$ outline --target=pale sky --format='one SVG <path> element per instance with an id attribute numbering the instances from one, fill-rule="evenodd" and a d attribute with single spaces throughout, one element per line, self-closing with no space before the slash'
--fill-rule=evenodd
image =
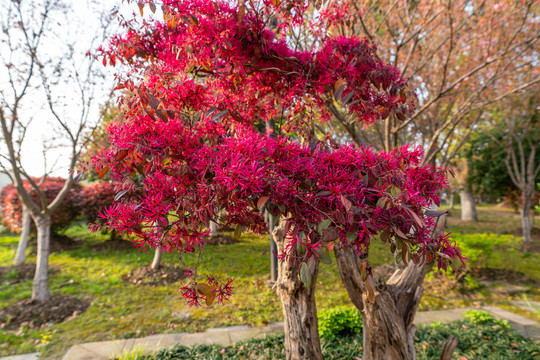
<path id="1" fill-rule="evenodd" d="M 132 12 L 139 10 L 136 3 L 122 4 L 121 0 L 74 0 L 65 2 L 70 8 L 65 15 L 57 11 L 50 19 L 54 21 L 53 31 L 48 33 L 41 46 L 41 57 L 53 59 L 67 52 L 67 44 L 73 44 L 75 55 L 71 58 L 63 58 L 60 70 L 63 75 L 60 83 L 52 86 L 54 97 L 59 105 L 57 109 L 59 115 L 73 127 L 77 125 L 82 113 L 81 102 L 81 93 L 74 78 L 75 70 L 82 76 L 85 72 L 81 64 L 89 64 L 85 55 L 88 50 L 95 50 L 103 41 L 92 41 L 96 35 L 104 30 L 99 21 L 99 12 L 112 10 L 115 5 L 121 5 L 121 13 L 130 18 Z M 43 153 L 44 145 L 56 147 L 47 151 L 47 170 L 55 169 L 52 175 L 66 177 L 68 173 L 69 149 L 62 147 L 65 137 L 60 137 L 63 133 L 47 106 L 44 89 L 37 87 L 41 82 L 37 72 L 33 83 L 36 87 L 25 96 L 19 117 L 25 123 L 32 119 L 27 135 L 23 144 L 22 163 L 27 172 L 35 177 L 44 174 L 44 158 Z M 99 117 L 100 107 L 105 103 L 108 93 L 114 85 L 114 72 L 119 69 L 106 67 L 96 62 L 93 66 L 105 75 L 93 89 L 94 100 L 88 113 L 89 123 L 94 124 Z M 1 62 L 0 81 L 0 89 L 9 91 L 4 62 Z M 0 18 L 5 19 L 8 0 L 0 0 Z M 16 53 L 11 61 L 15 66 L 26 57 Z M 29 6 L 37 6 L 43 1 L 23 0 Z M 119 30 L 113 21 L 110 32 L 115 33 Z M 0 144 L 0 151 L 5 151 L 4 144 Z M 86 91 L 86 96 L 90 96 L 90 91 Z M 3 50 L 0 54 L 7 53 Z"/>

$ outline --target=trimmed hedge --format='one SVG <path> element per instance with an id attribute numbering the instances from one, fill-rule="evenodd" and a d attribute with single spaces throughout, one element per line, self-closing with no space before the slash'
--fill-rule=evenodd
<path id="1" fill-rule="evenodd" d="M 89 223 L 95 223 L 98 219 L 99 213 L 112 204 L 116 195 L 117 191 L 115 191 L 115 184 L 107 181 L 95 183 L 85 186 L 82 192 L 83 196 L 83 215 L 85 216 Z"/>
<path id="2" fill-rule="evenodd" d="M 51 228 L 53 232 L 65 229 L 70 225 L 73 220 L 81 214 L 82 204 L 81 192 L 82 188 L 80 184 L 74 184 L 65 199 L 54 212 L 52 216 L 52 224 Z M 22 205 L 13 184 L 9 184 L 0 191 L 0 216 L 5 225 L 13 232 L 20 232 L 22 224 Z M 64 186 L 65 179 L 57 177 L 46 178 L 46 181 L 41 185 L 40 189 L 45 193 L 48 203 L 51 203 Z M 35 193 L 31 194 L 33 202 L 40 203 L 38 195 Z M 24 185 L 27 190 L 33 189 L 28 181 L 23 181 Z M 32 178 L 38 184 L 40 179 Z"/>

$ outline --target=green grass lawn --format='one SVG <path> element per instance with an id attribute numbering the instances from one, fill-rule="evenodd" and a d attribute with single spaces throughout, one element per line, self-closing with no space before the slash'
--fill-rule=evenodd
<path id="1" fill-rule="evenodd" d="M 244 324 L 259 326 L 282 319 L 281 305 L 274 291 L 264 283 L 269 277 L 269 246 L 267 237 L 244 234 L 240 242 L 232 245 L 208 245 L 206 252 L 206 265 L 209 271 L 221 278 L 234 278 L 235 293 L 227 304 L 195 309 L 187 307 L 178 291 L 179 283 L 168 286 L 151 287 L 124 283 L 122 276 L 135 268 L 150 264 L 153 254 L 140 252 L 136 250 L 115 250 L 104 247 L 106 237 L 90 234 L 82 224 L 70 228 L 65 235 L 80 241 L 81 246 L 77 249 L 50 254 L 50 265 L 58 271 L 51 276 L 51 289 L 53 293 L 67 294 L 92 301 L 89 309 L 72 320 L 42 329 L 33 330 L 24 328 L 14 331 L 0 330 L 0 355 L 38 351 L 43 352 L 47 358 L 59 358 L 71 345 L 87 342 L 144 336 L 158 333 L 179 332 L 198 332 L 213 327 Z M 439 309 L 487 304 L 495 304 L 513 310 L 518 310 L 508 304 L 509 296 L 500 296 L 487 289 L 480 289 L 464 294 L 457 291 L 445 291 L 442 295 L 436 287 L 431 291 L 428 286 L 419 310 Z M 335 262 L 331 265 L 321 264 L 317 290 L 317 304 L 319 310 L 340 305 L 352 305 L 341 283 Z M 540 255 L 509 254 L 497 252 L 490 266 L 497 267 L 510 266 L 540 280 Z M 455 216 L 451 216 L 449 230 L 467 233 L 487 232 L 495 227 L 494 223 L 505 223 L 508 218 L 495 215 L 495 219 L 489 218 L 484 225 L 482 218 L 493 216 L 491 210 L 479 209 L 481 222 L 473 226 L 454 224 Z M 31 296 L 31 281 L 12 285 L 0 284 L 0 307 Z M 9 266 L 13 259 L 18 239 L 15 235 L 0 235 L 0 266 Z M 381 243 L 375 241 L 369 258 L 374 265 L 391 262 L 392 258 Z M 165 253 L 163 263 L 179 264 L 176 256 Z M 538 289 L 530 289 L 527 298 L 539 301 Z M 505 226 L 501 225 L 501 229 L 519 224 L 519 219 L 510 218 Z M 193 265 L 197 259 L 186 256 L 186 265 Z M 521 314 L 535 319 L 536 315 L 519 310 Z M 190 313 L 188 320 L 175 315 Z M 27 262 L 34 262 L 35 258 L 30 257 Z"/>

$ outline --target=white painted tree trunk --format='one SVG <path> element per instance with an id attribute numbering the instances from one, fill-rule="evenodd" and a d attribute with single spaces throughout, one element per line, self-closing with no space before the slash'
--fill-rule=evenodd
<path id="1" fill-rule="evenodd" d="M 213 237 L 217 236 L 218 234 L 217 228 L 217 224 L 215 222 L 211 221 L 209 222 L 210 228 L 210 236 Z"/>
<path id="2" fill-rule="evenodd" d="M 17 266 L 24 264 L 26 260 L 26 250 L 28 245 L 29 237 L 31 222 L 31 217 L 29 212 L 27 208 L 23 205 L 23 215 L 21 233 L 14 261 L 14 265 Z"/>
<path id="3" fill-rule="evenodd" d="M 36 270 L 34 278 L 32 294 L 32 299 L 42 302 L 48 301 L 51 296 L 49 286 L 49 275 L 48 268 L 50 247 L 51 221 L 50 215 L 41 215 L 33 220 L 35 221 L 37 228 L 37 255 Z"/>
<path id="4" fill-rule="evenodd" d="M 156 247 L 154 257 L 151 265 L 151 269 L 155 270 L 159 269 L 161 263 L 162 255 L 162 250 L 160 247 Z"/>
<path id="5" fill-rule="evenodd" d="M 469 183 L 463 186 L 460 192 L 461 214 L 461 221 L 478 221 L 477 213 L 475 205 L 474 196 L 472 191 L 472 187 Z"/>

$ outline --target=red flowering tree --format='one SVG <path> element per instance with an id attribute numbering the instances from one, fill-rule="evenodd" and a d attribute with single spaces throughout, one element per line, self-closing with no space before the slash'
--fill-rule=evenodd
<path id="1" fill-rule="evenodd" d="M 335 101 L 344 104 L 360 123 L 371 123 L 390 114 L 405 118 L 414 108 L 414 99 L 397 69 L 376 59 L 373 47 L 366 41 L 355 38 L 318 36 L 311 50 L 298 51 L 289 45 L 287 33 L 301 24 L 305 6 L 299 3 L 266 2 L 235 5 L 227 2 L 204 0 L 179 1 L 165 0 L 163 7 L 164 21 L 144 21 L 136 31 L 132 22 L 125 22 L 128 33 L 114 38 L 109 49 L 104 50 L 103 64 L 120 62 L 130 70 L 119 76 L 119 87 L 128 91 L 117 100 L 124 117 L 109 127 L 111 146 L 95 159 L 96 170 L 101 177 L 110 171 L 113 179 L 122 183 L 123 190 L 118 194 L 116 203 L 102 214 L 107 227 L 133 236 L 139 247 L 149 246 L 172 252 L 202 254 L 209 220 L 224 225 L 264 232 L 263 210 L 267 209 L 282 220 L 274 232 L 280 259 L 277 291 L 283 305 L 285 324 L 285 346 L 288 359 L 321 359 L 314 294 L 319 262 L 330 262 L 329 252 L 353 254 L 359 274 L 365 309 L 381 317 L 377 304 L 390 305 L 384 299 L 392 294 L 373 279 L 367 257 L 371 241 L 382 241 L 411 268 L 423 269 L 423 263 L 435 261 L 442 267 L 460 255 L 442 232 L 433 233 L 436 212 L 424 217 L 424 211 L 439 200 L 438 192 L 447 185 L 444 171 L 420 164 L 422 150 L 405 147 L 386 153 L 345 145 L 336 145 L 328 137 L 322 141 L 313 136 L 313 126 L 331 117 L 327 106 Z M 382 340 L 387 354 L 403 354 L 405 358 L 414 358 L 414 348 L 409 349 L 414 329 L 402 321 L 395 330 L 404 337 L 388 337 L 393 328 L 377 328 L 377 324 L 367 321 L 364 332 L 368 345 L 364 350 L 364 359 L 380 358 L 375 349 Z M 181 289 L 190 305 L 221 303 L 233 293 L 232 281 L 211 276 L 202 279 L 194 272 L 190 283 Z M 412 302 L 407 314 L 413 317 L 416 307 Z M 288 20 L 269 28 L 276 18 Z M 151 10 L 155 12 L 155 4 L 147 2 Z M 138 2 L 142 14 L 145 2 Z"/>

